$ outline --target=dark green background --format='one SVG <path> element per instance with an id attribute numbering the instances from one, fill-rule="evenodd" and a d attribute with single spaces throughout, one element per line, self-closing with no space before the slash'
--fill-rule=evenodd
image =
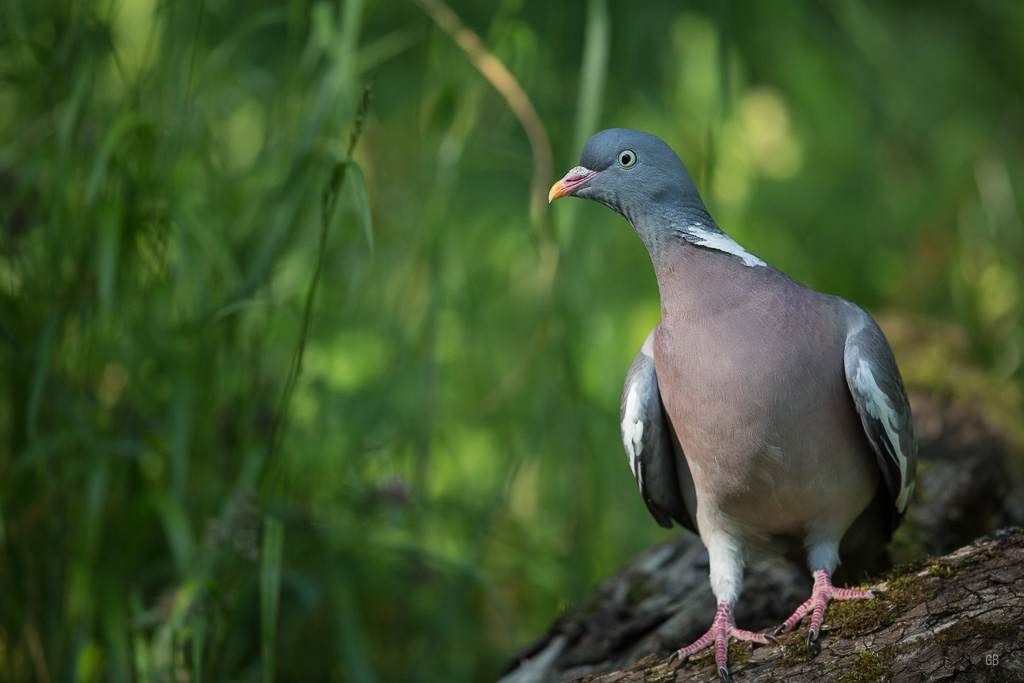
<path id="1" fill-rule="evenodd" d="M 504 659 L 639 549 L 669 537 L 644 511 L 619 443 L 618 400 L 625 369 L 659 313 L 649 257 L 625 220 L 597 205 L 570 199 L 529 211 L 531 181 L 545 188 L 575 163 L 584 140 L 601 127 L 624 126 L 654 131 L 680 152 L 720 225 L 747 248 L 812 287 L 856 300 L 883 318 L 911 386 L 996 400 L 1013 426 L 1021 403 L 1024 155 L 1024 6 L 1018 0 L 902 2 L 453 2 L 452 9 L 525 89 L 551 142 L 552 168 L 541 166 L 510 106 L 432 15 L 437 2 L 240 2 L 3 0 L 0 11 L 0 680 L 446 680 L 491 680 Z M 346 154 L 364 90 L 375 74 L 373 96 L 351 163 Z"/>

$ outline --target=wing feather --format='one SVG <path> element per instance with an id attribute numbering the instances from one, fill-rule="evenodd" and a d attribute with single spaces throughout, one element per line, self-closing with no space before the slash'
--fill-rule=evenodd
<path id="1" fill-rule="evenodd" d="M 694 510 L 688 509 L 681 486 L 688 486 L 689 500 L 696 500 L 690 473 L 677 442 L 674 438 L 661 400 L 653 358 L 653 329 L 628 370 L 623 392 L 620 414 L 623 443 L 631 469 L 638 484 L 641 495 L 651 514 L 662 527 L 671 528 L 673 519 L 689 529 L 695 531 Z"/>
<path id="2" fill-rule="evenodd" d="M 895 513 L 894 521 L 897 525 L 905 513 L 913 492 L 916 472 L 917 450 L 909 401 L 892 351 L 880 328 L 867 314 L 861 311 L 863 323 L 848 336 L 844 353 L 846 379 L 867 437 L 876 455 L 880 469 L 890 494 Z"/>

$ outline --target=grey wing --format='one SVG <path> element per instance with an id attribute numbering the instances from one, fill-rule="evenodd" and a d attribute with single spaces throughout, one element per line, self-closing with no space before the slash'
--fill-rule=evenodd
<path id="1" fill-rule="evenodd" d="M 892 351 L 883 333 L 874 321 L 860 307 L 855 307 L 864 323 L 856 326 L 846 340 L 844 362 L 847 382 L 867 437 L 874 451 L 895 510 L 894 523 L 898 524 L 906 510 L 914 489 L 917 458 L 917 448 L 908 398 Z"/>
<path id="2" fill-rule="evenodd" d="M 695 496 L 692 478 L 662 405 L 653 358 L 653 329 L 628 370 L 623 392 L 620 414 L 623 443 L 643 499 L 653 517 L 662 527 L 671 528 L 673 518 L 688 529 L 695 531 L 694 517 Z M 691 504 L 689 510 L 684 499 L 684 489 Z"/>

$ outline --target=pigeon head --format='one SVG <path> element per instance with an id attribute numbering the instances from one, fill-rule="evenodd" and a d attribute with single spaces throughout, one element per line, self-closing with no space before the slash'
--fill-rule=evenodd
<path id="1" fill-rule="evenodd" d="M 666 219 L 681 218 L 710 219 L 697 190 L 685 166 L 673 150 L 661 139 L 649 133 L 634 130 L 617 128 L 604 130 L 592 136 L 583 149 L 579 165 L 571 170 L 550 189 L 549 202 L 564 196 L 574 196 L 597 201 L 625 216 L 644 239 L 648 230 L 656 225 L 666 225 Z"/>

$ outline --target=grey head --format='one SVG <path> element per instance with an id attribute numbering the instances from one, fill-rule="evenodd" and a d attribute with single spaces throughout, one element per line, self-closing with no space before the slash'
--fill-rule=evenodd
<path id="1" fill-rule="evenodd" d="M 713 223 L 685 166 L 677 155 L 664 141 L 652 134 L 630 129 L 615 128 L 602 131 L 592 136 L 583 149 L 579 164 L 551 188 L 549 201 L 565 196 L 574 196 L 597 201 L 625 216 L 648 244 L 648 232 L 672 225 L 680 228 L 688 222 L 700 222 L 711 228 Z"/>

